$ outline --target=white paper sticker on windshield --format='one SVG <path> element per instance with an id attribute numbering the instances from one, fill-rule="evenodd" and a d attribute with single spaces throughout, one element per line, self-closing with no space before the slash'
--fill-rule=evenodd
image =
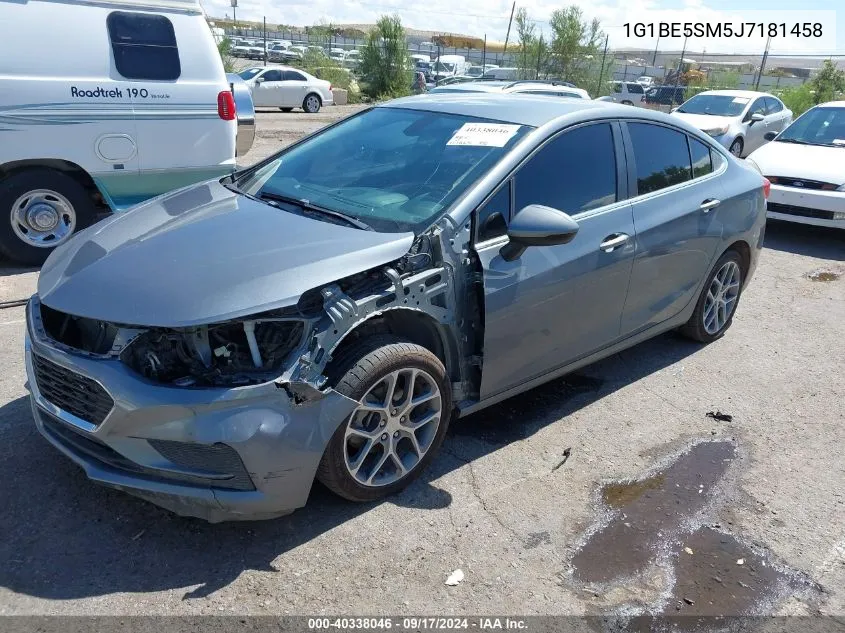
<path id="1" fill-rule="evenodd" d="M 510 124 L 482 123 L 466 123 L 458 129 L 447 143 L 448 146 L 471 146 L 494 147 L 502 147 L 519 131 L 520 125 Z"/>
<path id="2" fill-rule="evenodd" d="M 845 139 L 835 139 L 831 142 L 835 145 L 845 145 Z"/>
<path id="3" fill-rule="evenodd" d="M 750 100 L 750 98 L 741 97 L 737 97 L 732 100 L 733 103 L 742 104 L 747 104 Z"/>

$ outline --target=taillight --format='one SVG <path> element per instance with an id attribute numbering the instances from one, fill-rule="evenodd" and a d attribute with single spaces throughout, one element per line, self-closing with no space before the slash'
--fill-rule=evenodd
<path id="1" fill-rule="evenodd" d="M 223 91 L 218 94 L 218 114 L 221 120 L 230 121 L 236 119 L 236 107 L 232 91 Z"/>
<path id="2" fill-rule="evenodd" d="M 769 179 L 764 177 L 763 178 L 763 194 L 765 199 L 768 199 L 770 193 L 771 183 Z"/>

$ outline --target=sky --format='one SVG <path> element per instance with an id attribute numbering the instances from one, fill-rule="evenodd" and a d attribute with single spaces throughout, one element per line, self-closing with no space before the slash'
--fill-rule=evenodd
<path id="1" fill-rule="evenodd" d="M 624 23 L 699 22 L 706 23 L 731 22 L 736 30 L 741 22 L 786 23 L 789 30 L 795 23 L 816 22 L 822 24 L 822 37 L 797 38 L 793 36 L 773 38 L 770 52 L 829 55 L 837 53 L 845 55 L 845 7 L 836 14 L 835 9 L 842 0 L 805 0 L 801 10 L 793 10 L 797 3 L 791 0 L 621 0 L 567 0 L 581 7 L 586 17 L 599 19 L 612 48 L 637 48 L 654 49 L 658 41 L 649 34 L 639 37 L 625 31 Z M 302 26 L 326 22 L 337 23 L 371 23 L 384 13 L 397 13 L 405 26 L 425 30 L 459 33 L 501 41 L 505 39 L 512 0 L 428 0 L 414 3 L 397 0 L 377 0 L 373 3 L 353 0 L 238 0 L 237 19 L 260 20 L 266 16 L 268 23 L 281 23 Z M 756 35 L 750 38 L 689 38 L 686 49 L 713 53 L 758 53 L 765 49 L 766 37 Z M 517 0 L 517 7 L 525 7 L 540 32 L 549 33 L 548 18 L 552 11 L 567 4 L 548 0 Z M 215 17 L 232 16 L 230 0 L 201 0 L 207 13 Z M 684 42 L 682 38 L 660 38 L 660 50 L 682 49 Z"/>

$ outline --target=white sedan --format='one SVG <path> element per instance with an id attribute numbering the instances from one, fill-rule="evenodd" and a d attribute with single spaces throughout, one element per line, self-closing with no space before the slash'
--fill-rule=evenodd
<path id="1" fill-rule="evenodd" d="M 690 98 L 673 111 L 672 115 L 684 120 L 708 134 L 737 157 L 745 157 L 768 141 L 764 138 L 768 132 L 779 133 L 792 122 L 792 112 L 777 98 L 770 94 L 753 91 L 731 90 L 715 90 L 702 92 Z"/>
<path id="2" fill-rule="evenodd" d="M 770 142 L 754 152 L 746 159 L 772 183 L 766 212 L 770 218 L 820 226 L 845 229 L 845 100 L 819 105 L 807 111 L 780 134 L 768 133 Z"/>
<path id="3" fill-rule="evenodd" d="M 317 113 L 323 105 L 333 105 L 332 86 L 330 82 L 315 77 L 299 69 L 283 66 L 251 67 L 239 73 L 250 89 L 255 107 L 277 107 L 286 112 L 298 107 L 309 113 Z"/>

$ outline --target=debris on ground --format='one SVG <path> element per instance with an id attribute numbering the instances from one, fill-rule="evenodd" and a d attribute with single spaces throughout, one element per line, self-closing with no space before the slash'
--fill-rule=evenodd
<path id="1" fill-rule="evenodd" d="M 464 578 L 464 572 L 460 569 L 456 569 L 449 575 L 445 582 L 446 586 L 455 586 L 459 584 Z"/>
<path id="2" fill-rule="evenodd" d="M 718 410 L 714 411 L 710 411 L 706 413 L 706 417 L 719 421 L 726 422 L 730 422 L 733 420 L 733 416 L 729 414 L 723 413 Z"/>
<path id="3" fill-rule="evenodd" d="M 694 554 L 693 550 L 689 547 L 685 547 L 684 550 L 688 555 L 692 555 Z"/>
<path id="4" fill-rule="evenodd" d="M 745 561 L 744 558 L 738 558 L 736 562 L 737 565 L 743 565 Z"/>
<path id="5" fill-rule="evenodd" d="M 571 447 L 567 447 L 563 452 L 563 459 L 556 465 L 552 469 L 552 471 L 555 471 L 565 464 L 569 458 L 571 454 Z"/>
<path id="6" fill-rule="evenodd" d="M 147 530 L 143 529 L 135 535 L 130 539 L 134 541 L 139 539 L 145 532 Z"/>

